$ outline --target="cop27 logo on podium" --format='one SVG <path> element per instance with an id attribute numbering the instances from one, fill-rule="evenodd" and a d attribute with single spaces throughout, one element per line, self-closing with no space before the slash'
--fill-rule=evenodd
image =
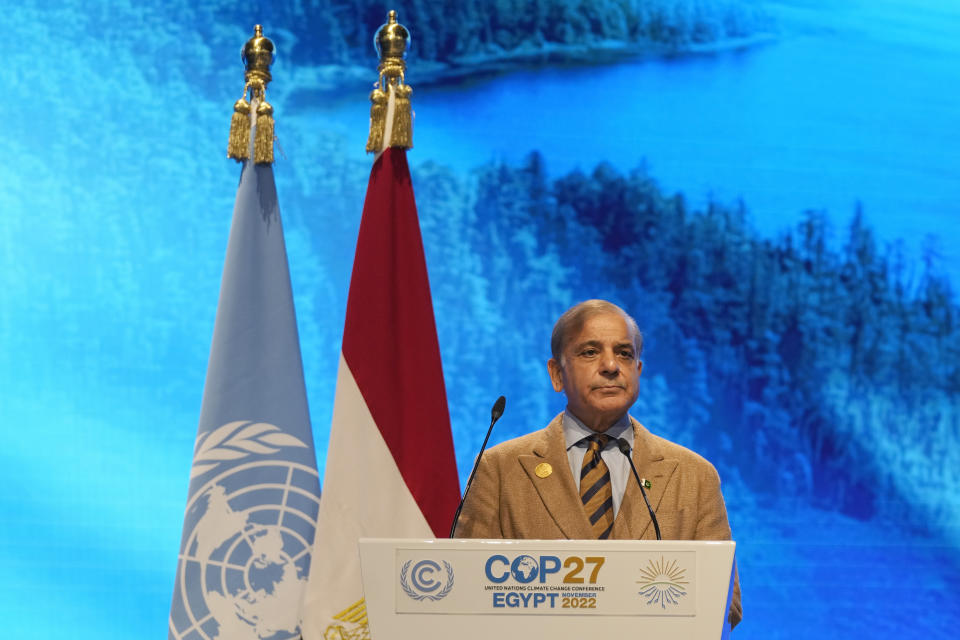
<path id="1" fill-rule="evenodd" d="M 435 561 L 427 559 L 416 562 L 409 560 L 402 565 L 400 580 L 403 591 L 412 599 L 418 601 L 428 600 L 437 601 L 448 595 L 454 584 L 454 576 L 453 567 L 447 561 L 442 561 L 443 570 L 441 570 L 440 564 Z"/>
<path id="2" fill-rule="evenodd" d="M 506 555 L 496 554 L 489 557 L 485 564 L 485 578 L 493 584 L 505 583 L 509 578 L 522 585 L 533 582 L 539 578 L 539 583 L 555 582 L 551 575 L 561 572 L 561 567 L 568 570 L 562 576 L 562 585 L 596 584 L 600 571 L 606 560 L 605 556 L 567 556 L 562 559 L 555 555 L 540 555 L 538 559 L 528 555 L 518 555 L 511 561 Z M 587 565 L 592 567 L 588 576 L 582 573 Z"/>

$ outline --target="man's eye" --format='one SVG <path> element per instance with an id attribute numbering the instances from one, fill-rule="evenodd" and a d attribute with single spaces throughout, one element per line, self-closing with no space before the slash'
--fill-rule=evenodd
<path id="1" fill-rule="evenodd" d="M 622 351 L 620 354 L 622 358 L 627 359 L 633 359 L 634 355 L 632 351 L 626 350 L 628 351 Z"/>
<path id="2" fill-rule="evenodd" d="M 581 353 L 580 355 L 586 357 L 592 357 L 594 356 L 599 352 L 595 349 L 584 349 Z"/>

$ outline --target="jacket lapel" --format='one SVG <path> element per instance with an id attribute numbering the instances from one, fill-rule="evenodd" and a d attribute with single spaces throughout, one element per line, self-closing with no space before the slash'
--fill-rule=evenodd
<path id="1" fill-rule="evenodd" d="M 678 460 L 674 458 L 666 458 L 649 432 L 638 422 L 631 418 L 634 434 L 633 460 L 642 479 L 649 481 L 651 486 L 646 492 L 652 509 L 657 512 L 668 484 L 678 465 Z M 630 477 L 627 484 L 612 536 L 619 539 L 655 539 L 655 532 L 642 495 L 635 479 Z"/>
<path id="2" fill-rule="evenodd" d="M 569 539 L 591 539 L 591 529 L 570 471 L 563 433 L 561 414 L 549 424 L 543 436 L 534 446 L 531 453 L 518 455 L 518 460 L 524 469 L 548 512 L 565 537 Z M 550 464 L 550 474 L 543 478 L 543 466 L 540 474 L 537 470 L 543 463 Z"/>

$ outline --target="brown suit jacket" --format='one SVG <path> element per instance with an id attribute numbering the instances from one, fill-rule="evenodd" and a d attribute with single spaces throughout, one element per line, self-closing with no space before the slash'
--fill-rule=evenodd
<path id="1" fill-rule="evenodd" d="M 570 470 L 560 414 L 544 429 L 497 445 L 484 453 L 457 526 L 456 538 L 551 539 L 591 539 L 591 529 Z M 633 460 L 639 474 L 651 482 L 647 495 L 658 519 L 663 540 L 730 540 L 731 534 L 717 472 L 711 463 L 692 451 L 654 435 L 631 417 L 634 433 Z M 611 536 L 615 539 L 655 539 L 655 531 L 636 481 L 630 481 L 627 485 Z M 728 617 L 733 626 L 743 618 L 738 578 Z M 553 467 L 551 473 L 543 479 L 535 471 L 543 462 Z"/>

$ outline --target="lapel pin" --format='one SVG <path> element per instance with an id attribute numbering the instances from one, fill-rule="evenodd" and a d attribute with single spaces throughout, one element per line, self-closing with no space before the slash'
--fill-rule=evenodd
<path id="1" fill-rule="evenodd" d="M 641 485 L 646 489 L 650 489 L 652 485 L 651 485 L 650 481 L 644 478 L 642 479 L 641 480 Z"/>
<path id="2" fill-rule="evenodd" d="M 535 470 L 535 474 L 540 478 L 546 478 L 552 474 L 552 466 L 548 463 L 541 463 L 536 466 Z"/>

